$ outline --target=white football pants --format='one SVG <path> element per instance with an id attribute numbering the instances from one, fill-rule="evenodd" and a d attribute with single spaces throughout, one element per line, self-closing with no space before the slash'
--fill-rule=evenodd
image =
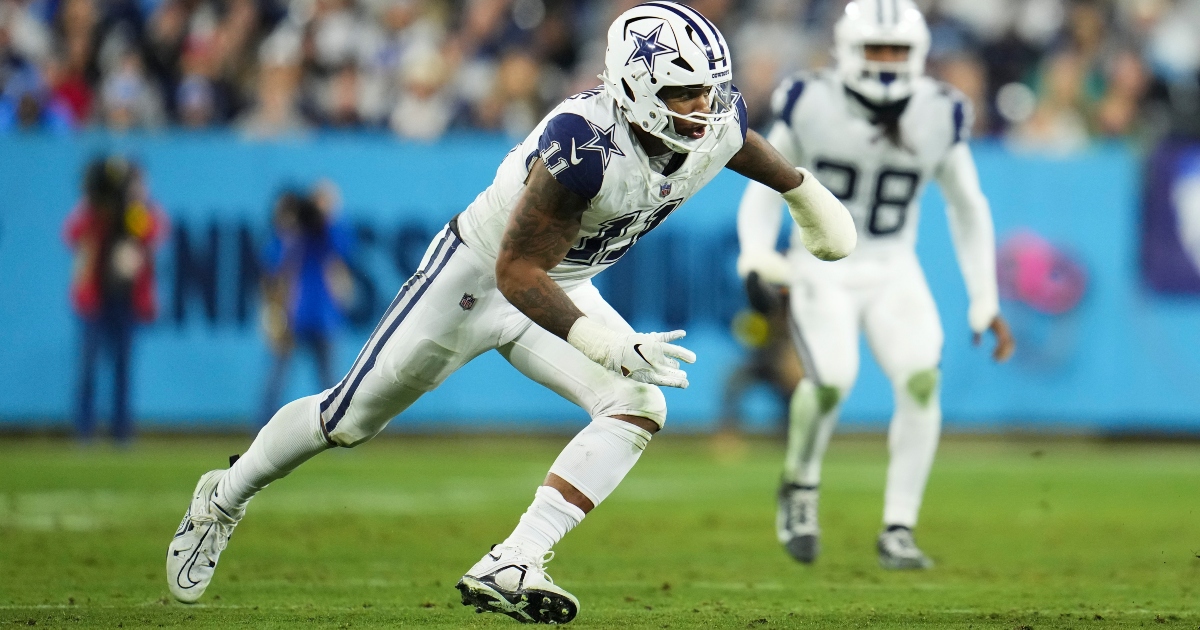
<path id="1" fill-rule="evenodd" d="M 869 347 L 894 388 L 895 411 L 889 430 L 890 459 L 885 497 L 884 523 L 914 527 L 940 433 L 941 415 L 938 387 L 943 334 L 938 312 L 915 254 L 905 254 L 875 261 L 847 259 L 846 263 L 803 265 L 790 293 L 793 338 L 806 372 L 792 399 L 788 454 L 784 478 L 791 483 L 816 487 L 820 480 L 821 464 L 843 400 L 852 388 L 859 370 L 859 332 L 865 331 Z"/>
<path id="2" fill-rule="evenodd" d="M 321 423 L 331 443 L 352 447 L 370 439 L 423 394 L 436 388 L 452 373 L 487 350 L 497 349 L 517 370 L 583 408 L 593 418 L 625 414 L 649 419 L 661 426 L 665 423 L 666 403 L 659 388 L 625 378 L 593 362 L 562 339 L 539 327 L 509 303 L 497 289 L 494 267 L 472 251 L 447 227 L 431 243 L 416 274 L 403 285 L 360 353 L 349 373 L 334 387 L 318 395 Z M 633 330 L 587 280 L 564 287 L 569 297 L 586 315 L 617 331 Z"/>

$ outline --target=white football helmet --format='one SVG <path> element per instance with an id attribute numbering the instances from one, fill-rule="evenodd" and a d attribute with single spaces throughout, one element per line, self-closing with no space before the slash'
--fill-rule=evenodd
<path id="1" fill-rule="evenodd" d="M 878 104 L 892 103 L 907 98 L 912 94 L 916 79 L 923 74 L 930 45 L 930 33 L 923 16 L 912 0 L 855 0 L 848 4 L 834 31 L 837 71 L 845 85 L 868 100 Z M 886 62 L 868 61 L 865 57 L 864 47 L 871 44 L 898 45 L 909 47 L 908 59 L 903 62 Z"/>
<path id="2" fill-rule="evenodd" d="M 644 3 L 621 14 L 609 29 L 604 71 L 600 76 L 606 88 L 630 122 L 661 139 L 675 151 L 700 153 L 712 150 L 731 124 L 735 123 L 735 99 L 740 98 L 732 88 L 732 66 L 729 47 L 719 30 L 699 12 L 687 6 L 663 0 Z M 700 86 L 711 87 L 709 112 L 683 116 L 670 111 L 656 93 L 665 86 Z M 686 137 L 674 131 L 675 118 L 707 126 L 701 138 Z"/>

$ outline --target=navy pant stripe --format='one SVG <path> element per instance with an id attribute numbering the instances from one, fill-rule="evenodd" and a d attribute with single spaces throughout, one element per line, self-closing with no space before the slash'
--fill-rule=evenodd
<path id="1" fill-rule="evenodd" d="M 444 231 L 443 238 L 436 248 L 427 265 L 418 271 L 406 281 L 381 318 L 349 371 L 320 405 L 320 410 L 323 414 L 338 396 L 367 354 L 367 349 L 373 346 L 372 342 L 394 310 L 418 279 L 427 274 L 436 263 L 447 241 L 452 234 L 448 226 Z"/>
<path id="2" fill-rule="evenodd" d="M 412 298 L 388 327 L 372 349 L 371 353 L 354 379 L 333 416 L 325 425 L 328 431 L 333 431 L 346 412 L 360 383 L 365 376 L 375 365 L 378 355 L 396 330 L 418 302 L 432 283 L 444 268 L 457 249 L 461 242 L 457 237 L 450 234 L 450 244 L 437 267 L 428 275 L 427 279 L 414 294 Z"/>
<path id="3" fill-rule="evenodd" d="M 806 377 L 819 386 L 822 385 L 822 381 L 817 371 L 814 358 L 806 341 L 798 318 L 793 314 L 789 319 L 791 326 L 791 330 L 794 344 L 801 364 L 804 369 Z"/>

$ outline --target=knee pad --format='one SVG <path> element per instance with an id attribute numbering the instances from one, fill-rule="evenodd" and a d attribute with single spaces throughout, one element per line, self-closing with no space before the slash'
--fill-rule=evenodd
<path id="1" fill-rule="evenodd" d="M 583 494 L 596 506 L 606 499 L 636 463 L 652 437 L 651 433 L 631 423 L 607 417 L 597 417 L 567 445 L 552 466 L 550 472 L 566 481 Z"/>
<path id="2" fill-rule="evenodd" d="M 658 387 L 622 377 L 615 377 L 616 389 L 607 396 L 603 396 L 601 401 L 589 411 L 593 419 L 623 415 L 635 416 L 651 420 L 661 428 L 665 425 L 667 409 L 665 397 Z"/>
<path id="3" fill-rule="evenodd" d="M 940 380 L 940 371 L 937 367 L 916 372 L 910 376 L 905 384 L 905 390 L 920 407 L 924 408 L 928 407 L 936 394 Z"/>
<path id="4" fill-rule="evenodd" d="M 793 409 L 802 405 L 814 408 L 818 417 L 823 416 L 835 409 L 840 403 L 844 396 L 845 389 L 834 385 L 819 385 L 807 379 L 802 379 L 791 399 L 791 405 Z"/>

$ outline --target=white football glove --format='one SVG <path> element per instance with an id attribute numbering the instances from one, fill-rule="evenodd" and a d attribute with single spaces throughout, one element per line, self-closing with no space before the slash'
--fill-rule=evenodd
<path id="1" fill-rule="evenodd" d="M 592 360 L 610 370 L 639 382 L 670 387 L 687 388 L 689 384 L 686 373 L 680 367 L 679 361 L 694 363 L 696 358 L 694 353 L 680 346 L 667 343 L 684 337 L 686 333 L 682 330 L 663 333 L 626 333 L 615 331 L 586 317 L 580 317 L 573 325 L 567 337 L 568 342 Z"/>
<path id="2" fill-rule="evenodd" d="M 980 299 L 976 300 L 971 300 L 969 305 L 968 318 L 970 327 L 974 333 L 981 334 L 988 330 L 993 321 L 1000 313 L 998 301 L 989 299 Z"/>
<path id="3" fill-rule="evenodd" d="M 774 250 L 762 250 L 756 251 L 742 250 L 737 260 L 737 273 L 742 280 L 746 279 L 751 272 L 757 272 L 760 279 L 769 284 L 782 285 L 791 285 L 792 268 L 785 256 Z"/>
<path id="4" fill-rule="evenodd" d="M 855 249 L 857 237 L 854 221 L 849 212 L 835 196 L 829 191 L 806 169 L 797 167 L 804 179 L 801 185 L 782 194 L 796 223 L 801 227 L 801 240 L 808 251 L 821 260 L 832 261 L 846 257 Z"/>

